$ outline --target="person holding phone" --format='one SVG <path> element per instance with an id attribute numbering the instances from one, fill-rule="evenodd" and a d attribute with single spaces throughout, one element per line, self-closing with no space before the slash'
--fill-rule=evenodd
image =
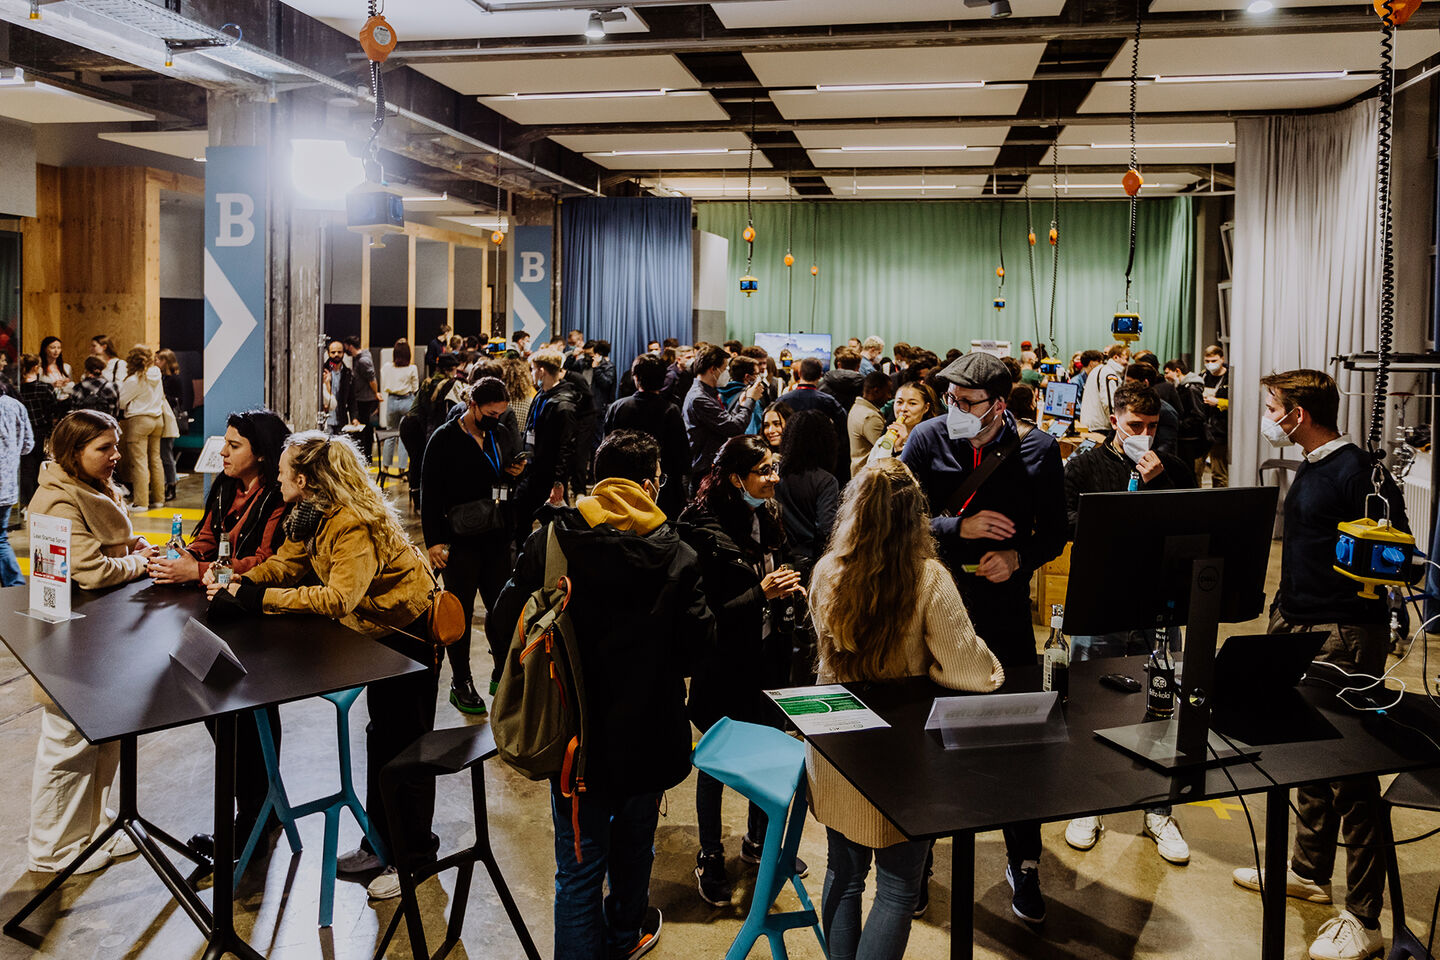
<path id="1" fill-rule="evenodd" d="M 483 375 L 474 382 L 465 411 L 436 430 L 429 440 L 423 461 L 421 512 L 422 529 L 432 567 L 444 576 L 446 587 L 458 596 L 465 611 L 465 629 L 460 639 L 445 649 L 452 668 L 450 703 L 463 713 L 482 715 L 488 710 L 474 684 L 470 652 L 475 599 L 478 591 L 488 617 L 511 572 L 510 547 L 514 523 L 511 505 L 514 481 L 525 469 L 525 459 L 517 456 L 519 448 L 518 428 L 504 381 Z M 491 691 L 498 681 L 506 650 L 492 648 Z"/>
<path id="2" fill-rule="evenodd" d="M 784 685 L 788 680 L 797 601 L 804 598 L 801 575 L 788 565 L 785 532 L 775 498 L 779 463 L 762 438 L 748 434 L 731 438 L 721 446 L 692 503 L 682 515 L 682 535 L 699 554 L 704 588 L 716 618 L 719 643 L 715 652 L 694 671 L 688 706 L 692 722 L 704 732 L 723 717 L 777 726 L 776 714 L 768 708 L 763 690 Z M 729 904 L 732 890 L 725 865 L 721 812 L 723 787 L 718 780 L 700 771 L 695 791 L 700 845 L 695 872 L 701 898 L 714 906 Z M 740 859 L 758 864 L 767 822 L 764 812 L 752 802 Z"/>

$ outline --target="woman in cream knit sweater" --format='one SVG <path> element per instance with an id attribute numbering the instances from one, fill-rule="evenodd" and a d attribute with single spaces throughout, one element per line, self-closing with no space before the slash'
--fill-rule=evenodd
<path id="1" fill-rule="evenodd" d="M 154 548 L 134 533 L 120 491 L 111 478 L 120 459 L 120 426 L 110 415 L 92 410 L 77 410 L 55 425 L 49 443 L 51 458 L 41 466 L 37 491 L 29 503 L 29 514 L 64 518 L 71 523 L 70 571 L 75 586 L 92 590 L 121 585 L 144 576 Z M 31 871 L 58 872 L 89 846 L 93 838 L 109 826 L 114 817 L 105 809 L 120 757 L 118 743 L 91 746 L 42 693 L 41 731 L 33 776 L 28 851 Z M 136 851 L 124 832 L 117 832 L 109 842 L 81 865 L 79 873 L 101 869 L 113 859 Z"/>
<path id="2" fill-rule="evenodd" d="M 811 585 L 811 610 L 818 638 L 818 683 L 882 680 L 924 675 L 950 689 L 987 692 L 997 689 L 1005 678 L 1000 662 L 976 634 L 950 574 L 936 556 L 924 495 L 910 470 L 897 459 L 885 459 L 868 466 L 848 485 L 829 548 L 816 565 Z M 929 842 L 909 840 L 818 754 L 806 747 L 812 811 L 827 830 L 828 854 L 821 913 L 831 960 L 852 960 L 859 950 L 866 958 L 902 958 L 923 883 Z M 876 896 L 862 935 L 860 917 L 861 899 L 872 858 L 876 868 Z"/>

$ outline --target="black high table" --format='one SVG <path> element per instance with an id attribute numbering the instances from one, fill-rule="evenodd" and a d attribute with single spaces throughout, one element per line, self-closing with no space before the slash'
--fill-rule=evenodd
<path id="1" fill-rule="evenodd" d="M 188 617 L 204 622 L 208 603 L 198 587 L 157 586 L 144 579 L 109 591 L 73 593 L 73 610 L 86 616 L 57 624 L 28 617 L 29 586 L 0 589 L 0 639 L 90 743 L 120 742 L 118 819 L 5 924 L 4 933 L 15 938 L 34 937 L 21 924 L 97 849 L 118 830 L 123 830 L 208 941 L 203 960 L 216 960 L 229 953 L 250 960 L 262 956 L 239 937 L 233 926 L 233 823 L 236 714 L 253 709 L 311 697 L 425 669 L 422 665 L 327 618 L 307 615 L 247 617 L 208 626 L 228 643 L 248 672 L 220 683 L 202 684 L 169 656 Z M 137 808 L 137 736 L 212 718 L 216 719 L 215 854 L 213 909 L 207 907 L 155 841 L 199 863 L 204 862 L 185 845 L 142 817 Z"/>
<path id="2" fill-rule="evenodd" d="M 1067 742 L 1012 747 L 945 750 L 938 737 L 923 728 L 935 697 L 958 695 L 922 678 L 886 683 L 844 684 L 891 726 L 887 729 L 819 735 L 806 739 L 910 840 L 953 837 L 950 957 L 967 959 L 974 954 L 974 841 L 975 833 L 1030 821 L 1051 821 L 1138 809 L 1166 801 L 1185 802 L 1236 795 L 1237 791 L 1218 767 L 1169 776 L 1094 738 L 1094 730 L 1139 722 L 1144 711 L 1144 694 L 1123 694 L 1097 684 L 1101 674 L 1121 672 L 1143 679 L 1143 656 L 1072 663 Z M 1264 869 L 1267 877 L 1284 877 L 1288 866 L 1289 788 L 1309 783 L 1422 768 L 1440 763 L 1440 750 L 1397 720 L 1440 738 L 1440 716 L 1424 697 L 1409 694 L 1386 716 L 1360 714 L 1338 703 L 1327 685 L 1307 679 L 1293 696 L 1288 715 L 1308 714 L 1294 731 L 1276 733 L 1288 742 L 1260 744 L 1258 763 L 1274 782 L 1248 762 L 1233 762 L 1226 768 L 1241 792 L 1266 794 Z M 1279 960 L 1284 953 L 1285 883 L 1265 885 L 1261 945 L 1262 960 Z M 1008 677 L 1004 692 L 1039 689 L 1039 668 Z"/>

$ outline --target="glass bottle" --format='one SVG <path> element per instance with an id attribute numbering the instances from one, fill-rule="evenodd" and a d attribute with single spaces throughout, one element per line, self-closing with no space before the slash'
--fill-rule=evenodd
<path id="1" fill-rule="evenodd" d="M 233 570 L 231 560 L 231 545 L 227 534 L 222 531 L 219 542 L 217 559 L 211 564 L 211 570 L 217 585 L 224 587 L 230 583 L 233 575 Z"/>
<path id="2" fill-rule="evenodd" d="M 170 559 L 178 559 L 184 550 L 185 546 L 183 535 L 183 519 L 181 514 L 176 513 L 172 515 L 171 534 L 166 546 L 166 556 Z"/>
<path id="3" fill-rule="evenodd" d="M 1062 703 L 1068 703 L 1070 654 L 1068 642 L 1061 629 L 1063 621 L 1063 605 L 1053 604 L 1050 625 L 1050 634 L 1044 647 L 1044 663 L 1041 688 L 1045 691 L 1056 691 Z"/>

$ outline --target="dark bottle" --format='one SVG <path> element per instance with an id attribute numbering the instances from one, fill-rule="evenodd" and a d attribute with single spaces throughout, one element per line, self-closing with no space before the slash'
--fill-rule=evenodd
<path id="1" fill-rule="evenodd" d="M 1061 629 L 1063 618 L 1063 605 L 1052 604 L 1051 631 L 1044 648 L 1044 663 L 1042 679 L 1042 689 L 1047 692 L 1052 691 L 1058 692 L 1061 703 L 1068 703 L 1070 654 L 1069 645 Z"/>
<path id="2" fill-rule="evenodd" d="M 1147 678 L 1147 718 L 1165 719 L 1171 717 L 1174 713 L 1176 703 L 1175 674 L 1174 662 L 1171 658 L 1168 634 L 1161 633 L 1152 648 L 1146 668 Z"/>

